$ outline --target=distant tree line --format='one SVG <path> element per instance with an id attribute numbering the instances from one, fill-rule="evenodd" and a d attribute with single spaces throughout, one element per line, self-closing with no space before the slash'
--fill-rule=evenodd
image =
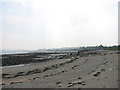
<path id="1" fill-rule="evenodd" d="M 105 46 L 101 45 L 99 46 L 93 46 L 89 47 L 91 46 L 87 47 L 80 47 L 79 50 L 120 50 L 120 45 L 116 46 L 118 45 L 110 46 Z"/>

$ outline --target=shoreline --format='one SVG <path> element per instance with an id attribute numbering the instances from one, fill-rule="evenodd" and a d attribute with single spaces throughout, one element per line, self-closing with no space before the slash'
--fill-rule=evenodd
<path id="1" fill-rule="evenodd" d="M 61 59 L 49 60 L 45 62 L 35 63 L 21 67 L 7 68 L 3 68 L 3 73 L 4 75 L 2 84 L 3 86 L 3 88 L 20 88 L 18 87 L 27 88 L 35 88 L 33 87 L 40 88 L 94 88 L 98 87 L 103 88 L 103 87 L 108 88 L 117 88 L 118 78 L 118 70 L 117 72 L 118 66 L 118 60 L 117 56 L 120 54 L 118 52 L 102 51 L 95 51 L 100 54 L 94 54 L 82 56 L 75 56 L 71 57 L 68 59 Z M 114 82 L 114 84 L 112 83 L 109 82 Z"/>

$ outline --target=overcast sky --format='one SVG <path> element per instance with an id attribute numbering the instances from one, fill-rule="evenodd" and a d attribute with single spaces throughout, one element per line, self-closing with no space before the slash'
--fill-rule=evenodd
<path id="1" fill-rule="evenodd" d="M 71 47 L 98 45 L 102 44 L 105 45 L 117 45 L 118 43 L 118 1 L 120 0 L 8 0 L 0 0 L 0 28 L 0 32 L 2 35 L 0 37 L 2 40 L 2 49 L 30 49 L 28 50 L 47 48 Z"/>

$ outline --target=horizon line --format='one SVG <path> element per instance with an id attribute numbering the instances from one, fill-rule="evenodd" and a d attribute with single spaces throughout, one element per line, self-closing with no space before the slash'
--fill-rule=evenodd
<path id="1" fill-rule="evenodd" d="M 62 47 L 49 48 L 44 48 L 32 49 L 0 49 L 1 50 L 35 50 L 48 49 L 54 49 L 67 48 L 71 48 L 84 47 L 96 47 L 102 45 L 103 46 L 109 47 L 112 46 L 119 46 L 120 44 L 114 45 L 103 45 L 101 44 L 99 45 L 87 45 L 83 46 L 85 45 L 79 46 L 74 46 Z"/>

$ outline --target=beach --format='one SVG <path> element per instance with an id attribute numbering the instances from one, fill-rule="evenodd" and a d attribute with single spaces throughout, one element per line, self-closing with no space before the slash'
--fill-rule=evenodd
<path id="1" fill-rule="evenodd" d="M 118 88 L 118 57 L 119 53 L 118 51 L 104 50 L 95 50 L 93 51 L 84 51 L 88 54 L 86 55 L 73 55 L 72 57 L 64 58 L 57 58 L 52 60 L 48 60 L 44 62 L 35 63 L 31 63 L 17 66 L 10 67 L 6 67 L 2 68 L 3 76 L 2 81 L 1 85 L 2 83 L 3 88 Z"/>

